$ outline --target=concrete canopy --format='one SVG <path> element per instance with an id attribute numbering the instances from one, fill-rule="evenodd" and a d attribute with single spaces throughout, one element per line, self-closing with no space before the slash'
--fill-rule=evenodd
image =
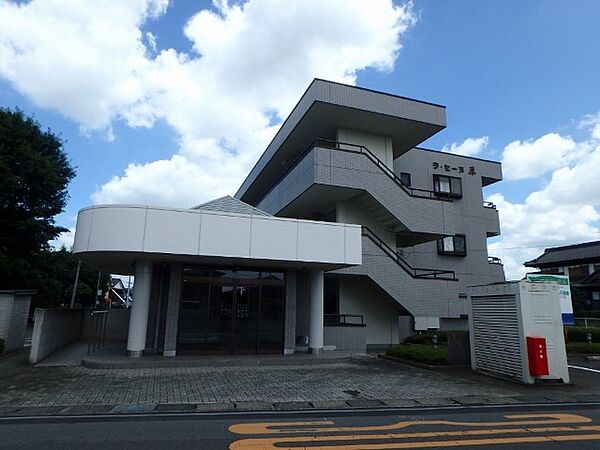
<path id="1" fill-rule="evenodd" d="M 133 205 L 101 205 L 81 209 L 78 216 L 73 253 L 84 262 L 103 272 L 125 274 L 133 274 L 133 262 L 140 259 L 158 262 L 179 262 L 191 264 L 216 264 L 260 267 L 303 268 L 329 270 L 362 264 L 361 229 L 359 225 L 279 218 L 267 215 L 235 213 L 205 209 L 179 209 Z"/>
<path id="2" fill-rule="evenodd" d="M 314 139 L 320 138 L 336 140 L 337 129 L 344 128 L 388 136 L 392 138 L 394 157 L 401 155 L 446 127 L 446 112 L 443 106 L 328 81 L 315 78 L 237 192 L 235 197 L 249 203 L 254 203 L 268 190 L 281 174 Z"/>

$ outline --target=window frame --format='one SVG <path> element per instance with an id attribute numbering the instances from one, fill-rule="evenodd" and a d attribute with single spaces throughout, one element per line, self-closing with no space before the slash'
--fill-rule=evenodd
<path id="1" fill-rule="evenodd" d="M 448 256 L 458 256 L 463 257 L 467 255 L 466 235 L 462 234 L 456 234 L 457 235 L 443 237 L 437 240 L 437 250 L 439 255 Z M 446 239 L 452 239 L 452 250 L 445 250 L 444 246 Z M 456 249 L 459 247 L 456 243 L 462 239 L 462 249 L 460 250 Z"/>
<path id="2" fill-rule="evenodd" d="M 400 177 L 400 180 L 404 186 L 411 187 L 412 184 L 411 173 L 407 172 L 400 172 L 399 179 Z M 406 178 L 408 182 L 405 181 Z"/>
<path id="3" fill-rule="evenodd" d="M 462 178 L 439 174 L 433 174 L 433 190 L 436 196 L 445 197 L 458 198 L 462 198 L 463 194 L 462 183 Z M 449 191 L 441 191 L 441 180 L 447 181 Z M 455 190 L 456 185 L 458 185 L 460 189 Z"/>

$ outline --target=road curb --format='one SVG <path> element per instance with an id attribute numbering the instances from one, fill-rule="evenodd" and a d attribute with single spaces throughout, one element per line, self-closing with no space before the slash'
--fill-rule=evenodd
<path id="1" fill-rule="evenodd" d="M 558 405 L 572 403 L 565 400 L 564 396 L 543 395 L 527 396 L 515 395 L 511 396 L 464 396 L 439 398 L 387 399 L 356 398 L 347 400 L 267 402 L 269 401 L 249 401 L 214 403 L 150 403 L 107 405 L 67 405 L 45 406 L 0 406 L 0 418 L 38 416 L 75 416 L 106 415 L 117 416 L 174 413 L 179 414 L 244 412 L 295 412 L 357 410 L 416 409 L 435 407 L 494 406 L 494 407 L 536 404 Z M 572 398 L 573 402 L 584 404 L 600 402 L 600 395 L 577 395 Z"/>

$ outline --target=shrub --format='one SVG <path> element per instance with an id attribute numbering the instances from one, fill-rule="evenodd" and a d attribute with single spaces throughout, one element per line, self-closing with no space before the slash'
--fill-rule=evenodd
<path id="1" fill-rule="evenodd" d="M 403 340 L 403 342 L 413 344 L 427 345 L 431 345 L 431 341 L 434 334 L 438 336 L 438 344 L 443 344 L 447 343 L 447 333 L 443 331 L 438 331 L 434 332 L 428 332 L 421 334 L 417 334 L 409 336 Z"/>
<path id="2" fill-rule="evenodd" d="M 567 329 L 568 342 L 578 342 L 587 343 L 587 333 L 592 333 L 592 343 L 600 343 L 600 328 L 587 328 L 579 326 L 568 326 Z"/>
<path id="3" fill-rule="evenodd" d="M 446 346 L 438 346 L 436 349 L 429 345 L 418 345 L 402 344 L 388 350 L 386 353 L 387 355 L 422 363 L 436 365 L 448 365 L 448 350 Z"/>
<path id="4" fill-rule="evenodd" d="M 585 342 L 570 342 L 566 345 L 567 353 L 574 354 L 600 354 L 600 343 L 595 343 L 589 344 Z"/>

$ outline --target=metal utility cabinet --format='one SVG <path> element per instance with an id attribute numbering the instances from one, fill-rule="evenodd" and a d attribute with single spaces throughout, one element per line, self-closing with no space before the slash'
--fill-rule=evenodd
<path id="1" fill-rule="evenodd" d="M 519 381 L 526 384 L 532 384 L 539 380 L 555 380 L 569 383 L 569 377 L 559 297 L 559 286 L 553 283 L 534 283 L 526 281 L 519 281 L 469 287 L 471 359 L 473 370 Z"/>

